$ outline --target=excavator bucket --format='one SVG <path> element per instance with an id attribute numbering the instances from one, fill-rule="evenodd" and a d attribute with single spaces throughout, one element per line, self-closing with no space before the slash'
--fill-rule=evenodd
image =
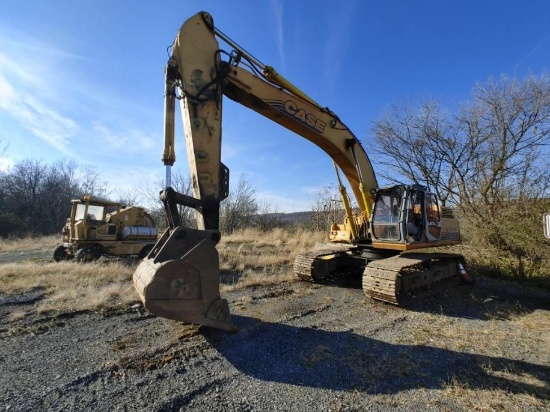
<path id="1" fill-rule="evenodd" d="M 239 329 L 232 323 L 227 300 L 221 299 L 219 289 L 219 257 L 215 247 L 220 238 L 219 232 L 211 230 L 197 230 L 179 226 L 175 228 L 167 230 L 148 255 L 139 265 L 133 275 L 133 283 L 146 309 L 158 316 L 188 323 L 199 324 L 229 331 L 235 331 Z"/>

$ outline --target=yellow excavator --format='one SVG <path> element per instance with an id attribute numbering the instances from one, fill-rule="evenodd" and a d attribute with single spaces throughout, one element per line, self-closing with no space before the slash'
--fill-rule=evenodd
<path id="1" fill-rule="evenodd" d="M 187 20 L 178 32 L 165 69 L 165 145 L 162 160 L 166 167 L 166 189 L 160 193 L 167 213 L 169 226 L 148 255 L 137 268 L 133 276 L 134 285 L 147 309 L 161 317 L 234 331 L 227 300 L 221 298 L 219 288 L 219 261 L 216 245 L 219 240 L 220 202 L 227 198 L 229 187 L 229 169 L 221 163 L 222 111 L 224 95 L 317 145 L 333 159 L 346 217 L 344 222 L 330 226 L 328 243 L 300 255 L 295 260 L 293 270 L 301 278 L 317 282 L 345 273 L 361 274 L 364 293 L 371 298 L 399 305 L 438 286 L 462 279 L 469 280 L 462 255 L 443 253 L 419 253 L 419 249 L 458 244 L 460 240 L 459 224 L 450 212 L 439 207 L 436 195 L 419 185 L 401 185 L 385 188 L 379 187 L 370 161 L 360 142 L 335 113 L 317 103 L 269 66 L 263 64 L 215 27 L 211 14 L 200 12 Z M 175 107 L 179 99 L 183 119 L 193 196 L 177 193 L 171 187 L 171 167 L 176 160 L 174 131 Z M 178 204 L 194 208 L 197 213 L 197 230 L 182 226 L 177 210 Z M 341 176 L 345 176 L 358 204 L 353 208 Z M 220 49 L 218 38 L 233 49 L 229 52 Z"/>

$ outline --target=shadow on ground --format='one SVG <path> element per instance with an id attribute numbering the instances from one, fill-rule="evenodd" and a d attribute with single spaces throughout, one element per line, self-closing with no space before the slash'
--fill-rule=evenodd
<path id="1" fill-rule="evenodd" d="M 522 287 L 515 283 L 479 277 L 474 285 L 461 285 L 451 288 L 446 288 L 427 298 L 420 298 L 406 308 L 417 312 L 436 313 L 454 317 L 483 320 L 496 319 L 509 319 L 514 316 L 525 315 L 539 309 L 550 310 L 550 294 L 545 290 Z"/>
<path id="2" fill-rule="evenodd" d="M 513 393 L 526 393 L 546 398 L 550 396 L 549 390 L 536 384 L 517 382 L 513 377 L 520 375 L 533 377 L 536 382 L 550 382 L 550 367 L 498 357 L 481 356 L 425 346 L 391 344 L 351 332 L 333 332 L 307 327 L 300 327 L 274 323 L 266 323 L 254 318 L 235 316 L 233 321 L 242 329 L 237 334 L 230 334 L 210 329 L 204 330 L 204 335 L 211 345 L 238 370 L 251 377 L 265 381 L 342 391 L 357 390 L 379 394 L 392 394 L 411 389 L 426 388 L 442 388 L 452 380 L 454 384 L 463 384 L 472 389 L 500 389 Z"/>
<path id="3" fill-rule="evenodd" d="M 514 282 L 478 277 L 473 285 L 459 283 L 441 288 L 415 297 L 404 307 L 408 310 L 418 312 L 435 313 L 453 317 L 484 320 L 499 318 L 507 319 L 515 315 L 523 315 L 539 309 L 550 310 L 550 293 L 546 290 L 521 286 Z M 324 283 L 325 285 L 355 289 L 362 289 L 361 276 L 349 276 L 334 278 Z"/>

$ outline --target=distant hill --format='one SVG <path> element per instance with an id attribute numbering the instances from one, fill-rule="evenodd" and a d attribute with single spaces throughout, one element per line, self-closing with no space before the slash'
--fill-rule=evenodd
<path id="1" fill-rule="evenodd" d="M 314 212 L 310 211 L 302 211 L 304 212 L 280 213 L 269 213 L 265 216 L 269 219 L 275 220 L 282 223 L 305 223 L 309 221 Z"/>

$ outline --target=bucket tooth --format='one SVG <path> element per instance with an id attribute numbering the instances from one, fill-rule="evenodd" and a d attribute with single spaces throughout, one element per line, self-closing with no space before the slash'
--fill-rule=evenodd
<path id="1" fill-rule="evenodd" d="M 133 283 L 146 309 L 158 316 L 187 323 L 200 324 L 228 331 L 236 331 L 237 327 L 232 323 L 227 300 L 221 299 L 219 289 L 219 257 L 215 247 L 220 237 L 217 231 L 196 230 L 180 226 L 166 231 L 149 254 L 139 265 L 133 275 Z"/>

